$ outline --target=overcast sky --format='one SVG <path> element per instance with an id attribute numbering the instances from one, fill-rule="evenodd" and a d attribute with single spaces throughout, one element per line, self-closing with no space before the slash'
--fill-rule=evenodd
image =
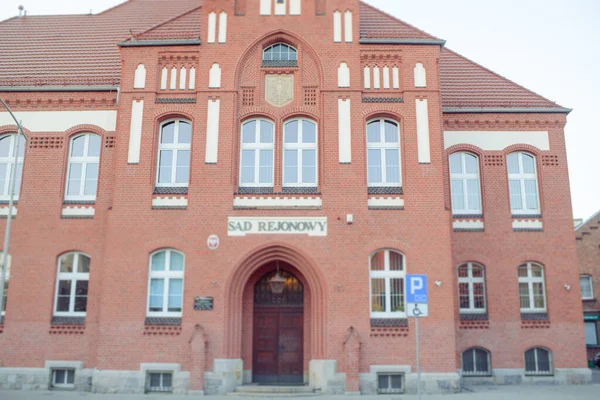
<path id="1" fill-rule="evenodd" d="M 429 33 L 446 40 L 448 47 L 508 78 L 574 111 L 569 115 L 566 131 L 571 184 L 575 217 L 587 218 L 600 209 L 600 128 L 595 116 L 600 116 L 600 54 L 598 42 L 600 35 L 600 0 L 443 0 L 412 1 L 402 0 L 365 0 L 369 3 Z M 100 12 L 123 1 L 119 0 L 0 0 L 0 21 L 18 14 L 18 5 L 23 3 L 29 15 Z"/>

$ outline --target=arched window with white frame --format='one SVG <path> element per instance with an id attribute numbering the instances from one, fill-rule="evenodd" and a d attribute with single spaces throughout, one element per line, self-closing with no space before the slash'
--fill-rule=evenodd
<path id="1" fill-rule="evenodd" d="M 455 215 L 480 214 L 482 213 L 479 160 L 477 156 L 473 154 L 465 152 L 458 152 L 450 155 L 449 159 L 451 187 L 452 207 L 452 213 Z"/>
<path id="2" fill-rule="evenodd" d="M 283 165 L 283 187 L 317 187 L 317 127 L 316 123 L 310 120 L 301 118 L 288 121 L 284 124 Z"/>
<path id="3" fill-rule="evenodd" d="M 521 215 L 535 215 L 541 212 L 540 205 L 536 161 L 535 157 L 531 154 L 523 152 L 514 152 L 507 156 L 508 175 L 510 199 L 510 205 L 512 214 Z"/>
<path id="4" fill-rule="evenodd" d="M 161 124 L 160 130 L 158 150 L 158 161 L 156 187 L 187 187 L 189 182 L 192 126 L 190 122 L 185 120 L 176 119 L 167 121 Z"/>
<path id="5" fill-rule="evenodd" d="M 540 347 L 535 347 L 528 350 L 524 353 L 525 363 L 525 375 L 552 375 L 553 371 L 552 360 L 552 355 L 550 350 Z"/>
<path id="6" fill-rule="evenodd" d="M 473 263 L 467 263 L 458 267 L 459 299 L 459 307 L 461 313 L 486 313 L 485 277 L 485 271 L 483 266 Z"/>
<path id="7" fill-rule="evenodd" d="M 169 249 L 154 252 L 150 257 L 148 292 L 148 307 L 147 315 L 150 317 L 181 317 L 183 304 L 183 288 L 185 264 L 184 254 L 175 250 Z"/>
<path id="8" fill-rule="evenodd" d="M 369 262 L 370 274 L 371 318 L 406 318 L 404 283 L 406 274 L 405 267 L 405 259 L 404 255 L 394 250 L 388 249 L 378 251 L 370 256 Z"/>
<path id="9" fill-rule="evenodd" d="M 263 52 L 262 62 L 263 66 L 270 67 L 297 66 L 298 64 L 298 53 L 297 49 L 285 43 L 276 43 L 264 49 Z"/>
<path id="10" fill-rule="evenodd" d="M 70 147 L 68 165 L 65 200 L 80 201 L 95 201 L 96 197 L 98 184 L 99 166 L 101 150 L 101 136 L 91 133 L 85 133 L 73 137 L 70 141 Z"/>
<path id="11" fill-rule="evenodd" d="M 70 316 L 81 317 L 86 315 L 87 309 L 88 289 L 90 269 L 90 257 L 84 253 L 78 252 L 69 252 L 58 257 L 58 269 L 56 287 L 56 293 L 54 305 L 54 316 Z"/>
<path id="12" fill-rule="evenodd" d="M 372 120 L 367 123 L 367 164 L 368 186 L 373 187 L 402 187 L 400 143 L 400 131 L 398 122 L 387 119 L 381 118 Z"/>
<path id="13" fill-rule="evenodd" d="M 520 308 L 522 313 L 541 312 L 546 312 L 546 297 L 544 277 L 544 270 L 542 266 L 536 263 L 528 262 L 518 266 L 518 277 L 520 301 Z"/>
<path id="14" fill-rule="evenodd" d="M 10 196 L 10 181 L 12 176 L 12 172 L 15 164 L 15 153 L 17 141 L 17 134 L 8 134 L 0 137 L 0 200 L 8 200 Z M 14 199 L 18 201 L 21 185 L 26 140 L 23 135 L 19 135 L 17 164 L 17 168 L 15 178 L 14 195 Z"/>
<path id="15" fill-rule="evenodd" d="M 466 350 L 462 353 L 462 376 L 487 376 L 491 375 L 491 359 L 489 351 L 481 348 L 474 347 Z"/>
<path id="16" fill-rule="evenodd" d="M 274 123 L 268 120 L 262 119 L 253 119 L 242 123 L 240 166 L 240 187 L 273 187 L 274 181 Z"/>

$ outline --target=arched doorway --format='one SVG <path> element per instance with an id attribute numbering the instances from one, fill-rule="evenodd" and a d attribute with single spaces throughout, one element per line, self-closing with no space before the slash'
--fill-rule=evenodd
<path id="1" fill-rule="evenodd" d="M 261 384 L 302 384 L 304 380 L 304 359 L 303 354 L 304 334 L 304 286 L 296 276 L 283 269 L 279 273 L 285 280 L 283 292 L 278 294 L 272 292 L 270 284 L 271 279 L 278 273 L 272 270 L 261 277 L 254 286 L 253 335 L 253 382 Z"/>

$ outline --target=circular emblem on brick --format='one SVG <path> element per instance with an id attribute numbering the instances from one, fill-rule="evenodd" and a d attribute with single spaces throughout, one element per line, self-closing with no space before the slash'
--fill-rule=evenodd
<path id="1" fill-rule="evenodd" d="M 207 240 L 207 245 L 210 250 L 216 250 L 219 246 L 220 242 L 220 238 L 216 235 L 210 235 Z"/>

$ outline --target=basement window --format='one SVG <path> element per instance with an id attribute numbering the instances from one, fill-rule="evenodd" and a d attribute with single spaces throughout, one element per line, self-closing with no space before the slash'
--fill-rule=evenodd
<path id="1" fill-rule="evenodd" d="M 396 394 L 403 393 L 404 381 L 404 374 L 396 374 L 382 373 L 378 375 L 378 394 Z"/>
<path id="2" fill-rule="evenodd" d="M 147 376 L 147 380 L 146 389 L 147 392 L 160 392 L 164 393 L 173 391 L 172 385 L 173 375 L 171 372 L 149 372 Z"/>
<path id="3" fill-rule="evenodd" d="M 75 369 L 52 369 L 52 389 L 74 389 L 74 383 Z"/>

